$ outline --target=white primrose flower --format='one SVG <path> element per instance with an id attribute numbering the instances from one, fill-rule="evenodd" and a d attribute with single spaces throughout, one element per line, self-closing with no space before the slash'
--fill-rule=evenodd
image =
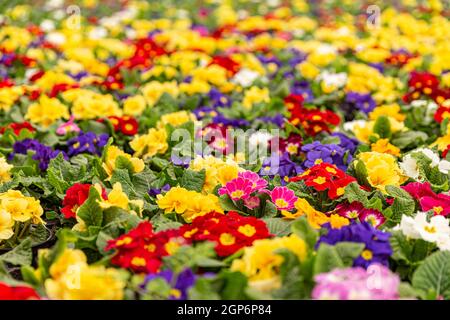
<path id="1" fill-rule="evenodd" d="M 261 75 L 257 72 L 253 71 L 249 69 L 244 68 L 234 75 L 232 82 L 233 82 L 242 86 L 243 87 L 248 87 L 252 85 L 252 83 Z"/>
<path id="2" fill-rule="evenodd" d="M 437 167 L 441 173 L 448 174 L 450 170 L 450 162 L 446 160 L 440 160 L 439 155 L 432 150 L 427 148 L 419 148 L 409 153 L 403 157 L 403 161 L 399 163 L 401 169 L 405 172 L 407 176 L 416 180 L 419 178 L 419 172 L 417 164 L 417 161 L 412 155 L 420 152 L 429 159 L 431 160 L 430 167 Z"/>
<path id="3" fill-rule="evenodd" d="M 439 215 L 431 217 L 429 221 L 427 219 L 427 213 L 423 212 L 418 212 L 414 218 L 407 216 L 402 217 L 399 228 L 405 236 L 414 239 L 422 239 L 428 242 L 435 243 L 441 248 L 450 248 L 450 230 L 449 221 L 443 216 Z"/>

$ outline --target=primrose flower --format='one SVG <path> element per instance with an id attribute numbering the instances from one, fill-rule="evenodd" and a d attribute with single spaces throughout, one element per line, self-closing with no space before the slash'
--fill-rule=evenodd
<path id="1" fill-rule="evenodd" d="M 437 243 L 439 247 L 444 247 L 445 244 L 447 244 L 446 248 L 448 251 L 448 245 L 450 242 L 450 231 L 449 220 L 444 217 L 439 215 L 430 217 L 429 222 L 427 218 L 427 213 L 423 212 L 418 212 L 414 218 L 404 215 L 399 226 L 399 228 L 405 236 L 414 239 L 422 239 L 428 242 Z"/>
<path id="2" fill-rule="evenodd" d="M 286 249 L 292 251 L 301 262 L 306 258 L 307 247 L 304 241 L 300 238 L 293 234 L 289 236 L 258 240 L 254 241 L 253 245 L 249 247 L 245 247 L 242 258 L 233 260 L 231 267 L 231 271 L 239 271 L 243 273 L 248 277 L 250 287 L 263 291 L 268 291 L 279 288 L 281 284 L 281 280 L 279 276 L 279 268 L 284 260 L 282 256 L 275 252 L 280 249 Z"/>
<path id="3" fill-rule="evenodd" d="M 278 210 L 289 210 L 293 209 L 296 202 L 298 198 L 295 195 L 294 191 L 291 190 L 286 187 L 275 187 L 271 192 L 270 194 L 272 202 L 274 203 Z"/>
<path id="4" fill-rule="evenodd" d="M 267 186 L 268 182 L 264 179 L 260 178 L 260 177 L 257 173 L 250 171 L 244 171 L 238 173 L 238 177 L 246 179 L 251 181 L 252 183 L 252 187 L 254 191 L 259 191 L 263 189 Z"/>
<path id="5" fill-rule="evenodd" d="M 0 156 L 0 183 L 3 183 L 8 181 L 11 180 L 10 170 L 14 167 L 13 166 L 7 163 L 6 159 L 4 157 Z"/>
<path id="6" fill-rule="evenodd" d="M 365 152 L 358 155 L 358 160 L 363 162 L 367 170 L 367 179 L 371 186 L 385 193 L 385 186 L 390 185 L 399 186 L 407 180 L 407 178 L 396 162 L 395 157 L 389 154 L 384 153 L 372 152 Z"/>
<path id="7" fill-rule="evenodd" d="M 399 277 L 385 266 L 377 264 L 373 264 L 366 269 L 359 267 L 340 269 L 336 269 L 330 272 L 320 274 L 315 276 L 316 285 L 313 290 L 312 295 L 312 299 L 355 300 L 389 300 L 398 299 L 398 291 L 400 283 Z"/>
<path id="8" fill-rule="evenodd" d="M 102 149 L 107 143 L 109 136 L 106 134 L 101 134 L 97 136 L 95 133 L 92 132 L 80 133 L 77 137 L 72 138 L 67 141 L 68 147 L 69 145 L 68 155 L 71 156 L 77 155 L 83 153 L 87 153 L 97 155 L 101 155 Z"/>
<path id="9" fill-rule="evenodd" d="M 11 286 L 5 283 L 0 282 L 0 300 L 39 300 L 40 298 L 38 294 L 33 288 L 26 286 Z"/>
<path id="10" fill-rule="evenodd" d="M 74 115 L 71 115 L 68 121 L 62 124 L 56 129 L 56 133 L 59 135 L 64 135 L 70 132 L 80 132 L 81 130 L 74 121 L 75 119 Z"/>
<path id="11" fill-rule="evenodd" d="M 363 243 L 365 246 L 360 256 L 355 259 L 352 266 L 361 266 L 366 268 L 373 263 L 379 263 L 388 266 L 388 259 L 392 253 L 392 249 L 389 241 L 390 233 L 381 231 L 376 229 L 366 221 L 361 223 L 353 223 L 338 229 L 328 228 L 328 233 L 321 236 L 316 245 L 318 248 L 321 243 L 334 244 L 345 241 L 352 242 Z"/>
<path id="12" fill-rule="evenodd" d="M 119 271 L 113 268 L 106 268 L 103 266 L 88 266 L 86 257 L 82 251 L 77 249 L 65 249 L 64 251 L 50 267 L 50 274 L 51 278 L 45 280 L 45 287 L 48 297 L 52 299 L 62 300 L 95 300 L 99 299 L 114 300 L 120 300 L 123 298 L 124 290 L 126 284 L 123 280 Z"/>
<path id="13" fill-rule="evenodd" d="M 9 190 L 0 194 L 0 211 L 6 211 L 2 213 L 3 217 L 3 222 L 8 221 L 7 215 L 5 212 L 10 213 L 12 220 L 20 222 L 25 222 L 30 220 L 36 224 L 45 224 L 41 217 L 43 214 L 43 209 L 41 206 L 40 201 L 34 198 L 23 195 L 21 191 L 17 190 Z"/>
<path id="14" fill-rule="evenodd" d="M 163 154 L 167 151 L 168 147 L 167 140 L 167 133 L 165 128 L 158 129 L 150 128 L 147 134 L 136 136 L 134 138 L 130 143 L 131 148 L 135 151 L 134 156 L 146 158 L 151 157 L 157 154 Z"/>
<path id="15" fill-rule="evenodd" d="M 129 154 L 121 150 L 116 146 L 109 146 L 106 152 L 106 157 L 104 162 L 102 166 L 110 177 L 115 169 L 116 163 L 116 159 L 120 156 L 124 157 L 129 160 L 132 164 L 134 172 L 137 173 L 143 171 L 145 166 L 144 162 L 140 159 L 133 157 Z"/>
<path id="16" fill-rule="evenodd" d="M 241 199 L 245 199 L 249 198 L 251 194 L 254 190 L 254 183 L 250 180 L 243 178 L 239 177 L 227 182 L 225 186 L 219 189 L 218 193 L 221 195 L 227 194 L 233 201 L 237 201 Z"/>
<path id="17" fill-rule="evenodd" d="M 31 122 L 41 124 L 44 128 L 49 126 L 56 121 L 62 118 L 69 118 L 68 108 L 63 104 L 56 98 L 50 98 L 44 95 L 42 95 L 39 100 L 39 103 L 34 103 L 30 105 L 26 114 L 25 118 L 30 120 Z"/>

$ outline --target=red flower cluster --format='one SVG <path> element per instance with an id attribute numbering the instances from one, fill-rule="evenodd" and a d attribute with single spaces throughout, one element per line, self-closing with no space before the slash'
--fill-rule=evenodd
<path id="1" fill-rule="evenodd" d="M 348 184 L 357 180 L 353 177 L 348 175 L 343 171 L 339 169 L 334 165 L 326 163 L 320 163 L 308 169 L 298 176 L 290 179 L 289 181 L 293 182 L 298 181 L 305 181 L 306 185 L 313 188 L 318 191 L 323 191 L 328 190 L 328 196 L 332 199 L 338 198 L 344 194 L 345 188 Z"/>
<path id="2" fill-rule="evenodd" d="M 63 207 L 61 211 L 66 219 L 76 218 L 76 212 L 77 208 L 81 206 L 85 202 L 89 195 L 89 191 L 92 184 L 83 184 L 77 183 L 67 189 L 66 194 L 64 198 L 62 203 Z M 103 190 L 102 196 L 106 201 L 107 197 L 106 190 Z"/>
<path id="3" fill-rule="evenodd" d="M 0 133 L 2 134 L 9 128 L 11 128 L 14 132 L 15 135 L 19 135 L 22 129 L 28 130 L 28 131 L 32 132 L 36 131 L 29 122 L 24 122 L 20 123 L 11 123 L 8 125 L 4 127 L 0 128 Z"/>
<path id="4" fill-rule="evenodd" d="M 253 217 L 248 217 L 242 216 L 235 212 L 231 211 L 226 215 L 215 212 L 212 212 L 194 219 L 191 225 L 183 225 L 180 229 L 180 234 L 186 239 L 190 241 L 203 241 L 205 240 L 217 242 L 215 249 L 219 256 L 229 256 L 245 246 L 251 246 L 254 240 L 267 238 L 271 236 L 264 221 Z"/>
<path id="5" fill-rule="evenodd" d="M 113 126 L 115 132 L 121 132 L 122 134 L 131 136 L 136 134 L 138 131 L 139 125 L 136 119 L 130 116 L 116 117 L 118 116 L 109 116 L 111 117 L 107 117 Z M 99 119 L 98 122 L 104 122 L 104 119 Z"/>
<path id="6" fill-rule="evenodd" d="M 228 71 L 228 75 L 231 76 L 235 75 L 239 70 L 240 68 L 240 64 L 232 59 L 232 58 L 225 56 L 215 56 L 209 64 L 210 65 L 211 65 L 215 64 L 220 66 Z"/>
<path id="7" fill-rule="evenodd" d="M 308 135 L 314 136 L 324 131 L 329 132 L 331 131 L 330 127 L 338 125 L 340 123 L 340 119 L 338 115 L 333 112 L 329 110 L 310 109 L 303 107 L 303 97 L 300 95 L 291 94 L 284 99 L 284 100 L 287 107 L 291 114 L 289 121 L 292 124 L 296 126 L 301 125 L 305 130 Z"/>
<path id="8" fill-rule="evenodd" d="M 33 299 L 39 300 L 40 298 L 39 296 L 34 289 L 29 287 L 23 286 L 10 286 L 4 283 L 0 283 L 0 300 L 35 300 Z"/>
<path id="9" fill-rule="evenodd" d="M 443 123 L 441 122 L 446 118 L 450 118 L 450 106 L 445 106 L 441 105 L 437 110 L 434 115 L 434 119 L 439 123 Z"/>
<path id="10" fill-rule="evenodd" d="M 450 98 L 450 89 L 445 89 L 440 87 L 438 78 L 434 75 L 430 73 L 426 72 L 417 72 L 413 71 L 415 72 L 411 72 L 409 82 L 408 80 L 408 85 L 410 89 L 408 93 L 403 97 L 403 100 L 408 103 L 414 100 L 420 99 L 422 95 L 429 97 L 439 104 Z"/>
<path id="11" fill-rule="evenodd" d="M 137 273 L 157 273 L 162 263 L 162 257 L 170 255 L 174 253 L 179 246 L 189 243 L 180 235 L 179 230 L 166 230 L 154 233 L 151 222 L 145 221 L 140 223 L 137 227 L 131 230 L 127 233 L 113 240 L 109 240 L 105 250 L 111 250 L 113 249 L 118 250 L 110 262 L 115 265 L 132 270 Z"/>
<path id="12" fill-rule="evenodd" d="M 139 39 L 134 43 L 135 48 L 135 52 L 131 58 L 124 59 L 120 61 L 113 67 L 109 71 L 106 80 L 100 83 L 109 89 L 116 89 L 123 88 L 122 76 L 120 71 L 126 69 L 130 70 L 139 67 L 143 68 L 147 68 L 151 66 L 152 58 L 163 55 L 168 53 L 165 49 L 156 43 L 150 38 L 145 38 L 143 39 Z"/>

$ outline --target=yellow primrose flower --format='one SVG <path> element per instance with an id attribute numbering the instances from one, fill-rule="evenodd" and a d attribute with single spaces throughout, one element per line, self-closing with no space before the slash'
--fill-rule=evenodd
<path id="1" fill-rule="evenodd" d="M 63 104 L 56 98 L 50 98 L 44 95 L 43 94 L 40 98 L 38 103 L 34 103 L 30 105 L 26 114 L 25 118 L 30 120 L 31 122 L 40 124 L 44 127 L 48 127 L 56 121 L 62 118 L 67 119 L 69 118 L 69 114 L 67 106 Z"/>
<path id="2" fill-rule="evenodd" d="M 329 220 L 330 224 L 333 229 L 339 229 L 350 224 L 350 220 L 337 214 L 332 214 L 331 216 L 330 214 Z"/>
<path id="3" fill-rule="evenodd" d="M 10 171 L 13 167 L 12 165 L 8 164 L 5 158 L 1 156 L 0 157 L 0 183 L 3 183 L 11 180 Z"/>
<path id="4" fill-rule="evenodd" d="M 20 97 L 24 92 L 23 88 L 15 86 L 11 87 L 8 87 L 0 88 L 0 110 L 9 111 L 13 105 Z"/>
<path id="5" fill-rule="evenodd" d="M 181 92 L 191 95 L 198 93 L 202 93 L 205 94 L 209 92 L 211 88 L 209 84 L 205 81 L 196 79 L 195 78 L 189 83 L 181 83 L 179 87 Z"/>
<path id="6" fill-rule="evenodd" d="M 173 187 L 164 195 L 158 194 L 156 202 L 159 208 L 164 210 L 167 213 L 175 212 L 182 215 L 186 222 L 190 222 L 195 218 L 206 214 L 213 211 L 223 213 L 223 210 L 220 205 L 218 197 L 212 194 L 206 195 L 179 187 Z"/>
<path id="7" fill-rule="evenodd" d="M 373 111 L 369 113 L 369 116 L 370 120 L 375 120 L 380 116 L 387 116 L 401 122 L 403 122 L 406 117 L 405 115 L 400 112 L 400 106 L 396 103 L 392 103 L 394 104 L 389 104 L 383 105 L 376 107 Z"/>
<path id="8" fill-rule="evenodd" d="M 391 144 L 388 139 L 380 139 L 371 145 L 371 150 L 375 152 L 390 154 L 397 157 L 400 156 L 400 149 L 397 147 Z"/>
<path id="9" fill-rule="evenodd" d="M 307 251 L 307 247 L 304 241 L 294 234 L 289 236 L 258 240 L 254 241 L 252 247 L 245 247 L 242 258 L 233 260 L 231 267 L 231 271 L 240 271 L 248 277 L 250 286 L 256 288 L 267 290 L 279 288 L 281 281 L 279 277 L 279 269 L 284 260 L 282 256 L 275 253 L 279 249 L 287 249 L 293 252 L 301 262 L 305 259 Z"/>
<path id="10" fill-rule="evenodd" d="M 184 110 L 180 111 L 167 114 L 162 115 L 159 120 L 157 124 L 158 129 L 159 128 L 164 128 L 166 124 L 171 124 L 171 125 L 176 127 L 190 121 L 196 121 L 196 119 L 195 115 L 191 113 Z"/>
<path id="11" fill-rule="evenodd" d="M 63 83 L 68 84 L 74 84 L 75 82 L 71 77 L 67 75 L 62 72 L 52 71 L 54 70 L 48 70 L 50 71 L 46 71 L 44 75 L 38 79 L 35 83 L 40 89 L 44 91 L 48 91 L 52 89 L 54 85 Z"/>
<path id="12" fill-rule="evenodd" d="M 294 204 L 296 211 L 294 214 L 284 210 L 280 213 L 287 219 L 295 219 L 303 215 L 306 215 L 309 224 L 314 228 L 319 229 L 321 225 L 329 221 L 328 217 L 323 213 L 319 211 L 312 207 L 306 199 L 300 198 Z"/>
<path id="13" fill-rule="evenodd" d="M 6 192 L 0 193 L 0 210 L 4 210 L 9 213 L 14 221 L 24 222 L 30 220 L 36 224 L 45 224 L 41 217 L 43 213 L 43 209 L 40 204 L 40 201 L 32 197 L 28 197 L 23 195 L 20 191 L 16 190 L 9 190 Z"/>
<path id="14" fill-rule="evenodd" d="M 102 198 L 99 202 L 101 208 L 106 209 L 112 207 L 117 207 L 121 208 L 125 210 L 130 210 L 130 213 L 140 215 L 143 208 L 144 204 L 143 200 L 130 200 L 125 192 L 123 192 L 122 186 L 120 182 L 115 182 L 113 188 L 108 194 L 107 201 Z M 102 190 L 100 185 L 95 185 L 100 195 Z M 136 213 L 135 208 L 137 211 Z"/>
<path id="15" fill-rule="evenodd" d="M 131 148 L 135 151 L 134 156 L 146 158 L 151 157 L 157 154 L 163 154 L 167 151 L 168 147 L 167 140 L 167 133 L 165 128 L 156 129 L 154 128 L 150 128 L 147 134 L 135 136 L 135 137 L 130 143 Z"/>
<path id="16" fill-rule="evenodd" d="M 7 211 L 3 209 L 0 209 L 0 243 L 2 241 L 1 240 L 5 240 L 11 238 L 14 234 L 13 227 L 15 223 L 11 216 L 11 214 Z"/>
<path id="17" fill-rule="evenodd" d="M 47 279 L 44 284 L 47 295 L 50 299 L 65 300 L 119 300 L 123 298 L 123 293 L 126 283 L 122 278 L 120 272 L 115 269 L 102 266 L 89 266 L 84 254 L 81 250 L 73 249 L 66 249 L 63 253 L 50 268 L 50 272 L 51 278 Z"/>
<path id="18" fill-rule="evenodd" d="M 179 95 L 179 89 L 176 81 L 168 82 L 151 81 L 143 86 L 140 90 L 147 101 L 147 105 L 151 106 L 155 105 L 163 94 L 166 93 L 170 95 L 175 98 Z"/>
<path id="19" fill-rule="evenodd" d="M 76 119 L 92 119 L 110 116 L 121 116 L 122 112 L 118 104 L 114 99 L 112 95 L 108 94 L 103 95 L 92 91 L 81 89 L 76 89 L 74 90 L 70 90 L 63 95 L 63 98 L 69 100 L 73 100 L 72 112 Z"/>
<path id="20" fill-rule="evenodd" d="M 205 157 L 198 156 L 190 162 L 190 169 L 197 171 L 205 170 L 205 182 L 203 186 L 203 191 L 207 193 L 212 192 L 217 185 L 225 185 L 229 181 L 237 177 L 239 172 L 244 170 L 238 166 L 237 162 L 232 159 L 228 159 L 225 161 L 219 158 L 213 156 L 209 156 Z"/>
<path id="21" fill-rule="evenodd" d="M 264 102 L 266 103 L 270 102 L 270 98 L 268 88 L 259 88 L 255 86 L 252 86 L 251 88 L 246 91 L 245 92 L 244 97 L 242 102 L 243 106 L 247 109 L 252 109 L 253 105 Z"/>
<path id="22" fill-rule="evenodd" d="M 124 106 L 123 110 L 125 115 L 140 116 L 146 107 L 146 103 L 145 98 L 141 95 L 134 95 L 136 96 L 131 96 L 127 98 L 124 102 Z"/>
<path id="23" fill-rule="evenodd" d="M 297 68 L 298 68 L 302 76 L 310 80 L 314 79 L 319 75 L 320 71 L 316 66 L 311 63 L 307 61 L 305 61 L 300 64 L 299 64 Z"/>
<path id="24" fill-rule="evenodd" d="M 108 175 L 110 177 L 115 169 L 115 164 L 117 157 L 122 156 L 126 158 L 132 163 L 135 174 L 136 173 L 143 171 L 143 170 L 145 166 L 144 162 L 140 159 L 133 157 L 129 154 L 121 150 L 116 146 L 109 146 L 106 152 L 106 157 L 104 162 L 102 166 Z"/>
<path id="25" fill-rule="evenodd" d="M 367 179 L 370 185 L 375 188 L 385 193 L 385 187 L 388 185 L 399 186 L 403 183 L 408 179 L 403 173 L 403 172 L 399 167 L 396 161 L 395 157 L 389 154 L 376 152 L 365 152 L 358 155 L 358 161 L 362 161 L 366 167 L 367 173 Z"/>
<path id="26" fill-rule="evenodd" d="M 431 143 L 431 147 L 437 146 L 438 150 L 440 151 L 444 151 L 450 143 L 450 124 L 448 124 L 447 127 L 446 135 L 443 136 L 438 138 L 437 139 L 432 145 Z"/>

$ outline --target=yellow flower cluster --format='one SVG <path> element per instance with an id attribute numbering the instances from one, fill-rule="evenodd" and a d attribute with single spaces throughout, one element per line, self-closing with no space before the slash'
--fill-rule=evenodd
<path id="1" fill-rule="evenodd" d="M 283 216 L 288 219 L 295 219 L 303 215 L 306 215 L 309 224 L 315 229 L 319 229 L 321 225 L 329 221 L 327 215 L 317 210 L 309 204 L 307 200 L 302 198 L 298 198 L 294 205 L 296 210 L 295 214 L 287 211 L 282 211 Z"/>
<path id="2" fill-rule="evenodd" d="M 164 195 L 158 194 L 156 202 L 160 209 L 163 209 L 167 213 L 176 212 L 177 214 L 181 214 L 186 222 L 190 222 L 195 218 L 206 214 L 213 211 L 223 213 L 223 210 L 220 205 L 218 197 L 212 194 L 204 195 L 203 194 L 180 187 L 173 187 Z"/>
<path id="3" fill-rule="evenodd" d="M 131 96 L 127 98 L 124 102 L 123 111 L 125 115 L 137 116 L 141 115 L 143 111 L 144 111 L 147 104 L 145 98 L 141 95 L 134 95 L 136 96 Z"/>
<path id="4" fill-rule="evenodd" d="M 72 103 L 72 113 L 76 119 L 92 119 L 110 116 L 122 116 L 122 111 L 119 107 L 118 103 L 114 100 L 113 96 L 109 94 L 100 94 L 89 90 L 76 88 L 66 91 L 62 94 L 64 100 Z"/>
<path id="5" fill-rule="evenodd" d="M 179 92 L 178 86 L 176 82 L 177 81 L 167 82 L 152 81 L 144 85 L 141 89 L 140 89 L 149 106 L 153 106 L 161 97 L 165 92 L 175 98 L 178 96 Z"/>
<path id="6" fill-rule="evenodd" d="M 144 162 L 140 159 L 133 157 L 129 154 L 123 151 L 116 146 L 109 146 L 106 152 L 106 156 L 104 162 L 102 166 L 108 175 L 111 176 L 116 166 L 116 159 L 120 156 L 127 158 L 131 162 L 133 166 L 134 172 L 137 173 L 143 171 L 145 166 Z"/>
<path id="7" fill-rule="evenodd" d="M 126 283 L 118 270 L 111 268 L 106 268 L 103 266 L 89 266 L 85 255 L 82 250 L 72 249 L 65 249 L 61 256 L 55 261 L 50 268 L 50 274 L 51 278 L 45 281 L 45 287 L 47 295 L 50 299 L 67 300 L 121 300 L 123 297 L 123 293 Z"/>
<path id="8" fill-rule="evenodd" d="M 9 111 L 14 103 L 17 101 L 24 92 L 23 88 L 16 86 L 12 86 L 14 87 L 8 87 L 0 88 L 0 110 Z"/>
<path id="9" fill-rule="evenodd" d="M 362 161 L 366 167 L 367 173 L 367 179 L 371 186 L 385 193 L 385 187 L 389 185 L 399 186 L 407 180 L 407 178 L 399 167 L 396 161 L 395 157 L 389 154 L 376 152 L 365 152 L 358 155 L 358 161 Z M 356 164 L 359 162 L 355 162 L 355 166 Z"/>
<path id="10" fill-rule="evenodd" d="M 12 165 L 8 164 L 5 158 L 1 156 L 0 157 L 0 183 L 3 183 L 8 181 L 11 180 L 10 171 L 13 167 Z"/>
<path id="11" fill-rule="evenodd" d="M 163 154 L 167 151 L 168 147 L 167 140 L 167 133 L 165 128 L 158 129 L 153 128 L 149 129 L 147 134 L 135 136 L 133 140 L 130 143 L 131 148 L 135 151 L 134 156 L 146 158 L 151 157 L 157 154 Z"/>
<path id="12" fill-rule="evenodd" d="M 242 104 L 246 109 L 250 109 L 256 104 L 264 102 L 267 103 L 270 101 L 269 91 L 268 88 L 259 88 L 254 86 L 249 89 L 249 90 L 245 91 L 245 92 Z"/>
<path id="13" fill-rule="evenodd" d="M 306 257 L 307 251 L 307 247 L 304 241 L 293 233 L 292 235 L 278 238 L 257 240 L 253 242 L 253 246 L 244 248 L 244 253 L 242 258 L 234 260 L 231 267 L 231 271 L 240 271 L 248 277 L 250 286 L 264 291 L 278 288 L 281 284 L 279 276 L 279 266 L 285 261 L 283 257 L 275 252 L 281 249 L 286 249 L 292 251 L 302 262 Z"/>
<path id="14" fill-rule="evenodd" d="M 24 196 L 19 190 L 8 190 L 9 191 L 0 194 L 0 240 L 10 239 L 14 235 L 13 229 L 16 223 L 31 221 L 32 223 L 39 224 L 45 224 L 41 217 L 43 213 L 43 209 L 40 204 L 40 201 L 32 197 Z"/>
<path id="15" fill-rule="evenodd" d="M 144 204 L 143 200 L 130 200 L 125 192 L 123 192 L 122 186 L 120 182 L 117 182 L 113 184 L 113 189 L 108 193 L 107 200 L 102 199 L 99 203 L 101 208 L 106 209 L 112 207 L 118 207 L 128 211 L 133 214 L 137 215 L 141 215 L 143 208 Z M 102 192 L 101 186 L 98 184 L 96 184 L 97 191 L 101 194 Z"/>
<path id="16" fill-rule="evenodd" d="M 31 122 L 39 124 L 44 127 L 48 127 L 56 121 L 62 118 L 67 119 L 69 118 L 69 114 L 67 106 L 63 104 L 56 98 L 50 98 L 44 95 L 43 94 L 40 98 L 38 103 L 34 103 L 30 105 L 26 114 L 25 118 L 30 120 Z"/>
<path id="17" fill-rule="evenodd" d="M 184 111 L 181 111 L 165 114 L 161 116 L 159 122 L 158 120 L 157 127 L 159 128 L 163 128 L 168 124 L 169 124 L 175 127 L 180 126 L 187 122 L 192 121 L 196 121 L 196 118 L 194 114 L 188 112 L 183 110 Z"/>
<path id="18" fill-rule="evenodd" d="M 191 161 L 190 165 L 190 169 L 197 171 L 205 170 L 205 182 L 203 186 L 203 191 L 207 193 L 212 192 L 217 185 L 225 185 L 229 181 L 237 177 L 239 171 L 243 171 L 234 160 L 230 159 L 225 160 L 212 156 L 203 157 L 199 156 Z"/>

